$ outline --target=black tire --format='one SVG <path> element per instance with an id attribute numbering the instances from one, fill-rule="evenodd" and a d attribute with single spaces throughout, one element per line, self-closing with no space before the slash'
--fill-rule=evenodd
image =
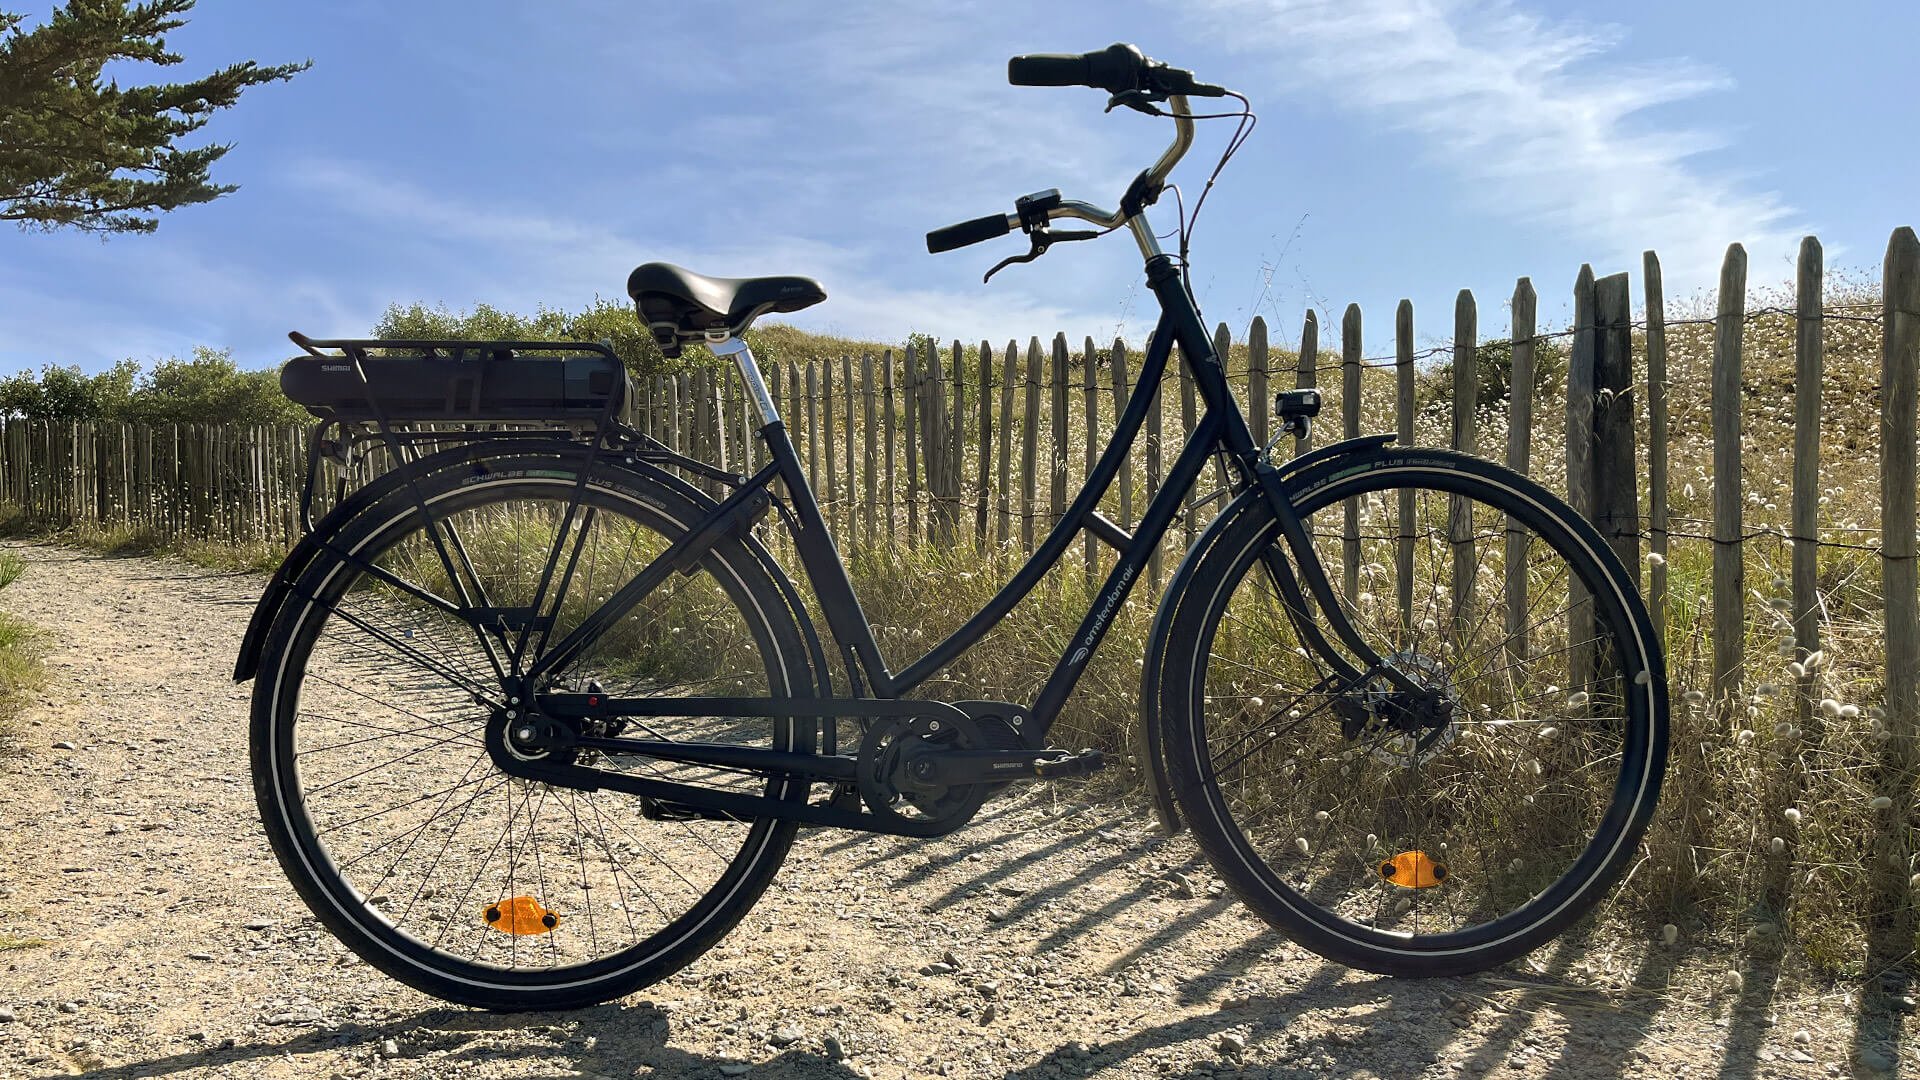
<path id="1" fill-rule="evenodd" d="M 455 594 L 425 532 L 416 498 L 404 487 L 344 524 L 301 575 L 267 638 L 252 698 L 251 746 L 256 798 L 275 853 L 303 900 L 323 924 L 362 958 L 403 983 L 449 1001 L 503 1011 L 576 1007 L 615 998 L 668 976 L 710 948 L 750 910 L 783 862 L 796 830 L 793 822 L 644 819 L 636 801 L 610 792 L 579 792 L 511 779 L 494 766 L 479 735 L 491 711 L 466 691 L 500 688 L 470 625 L 364 572 L 368 562 L 451 600 Z M 814 692 L 800 632 L 768 570 L 740 540 L 726 540 L 614 625 L 566 674 L 582 689 L 591 677 L 609 694 L 732 692 L 801 697 Z M 527 603 L 578 476 L 580 458 L 528 456 L 487 461 L 422 480 L 421 498 L 460 532 L 461 545 L 496 607 Z M 663 484 L 602 462 L 585 488 L 577 564 L 550 643 L 706 511 Z M 646 737 L 730 741 L 804 752 L 812 747 L 811 728 L 791 721 L 648 718 Z M 593 762 L 801 802 L 808 784 L 644 759 Z"/>
<path id="2" fill-rule="evenodd" d="M 1595 530 L 1539 484 L 1490 463 L 1446 451 L 1382 448 L 1319 465 L 1288 481 L 1291 501 L 1305 523 L 1336 594 L 1364 639 L 1433 695 L 1416 710 L 1378 679 L 1361 687 L 1314 686 L 1329 671 L 1285 617 L 1265 562 L 1287 546 L 1264 499 L 1245 499 L 1215 533 L 1174 609 L 1160 703 L 1170 787 L 1201 848 L 1240 898 L 1282 933 L 1321 955 L 1349 966 L 1395 976 L 1442 976 L 1492 968 L 1538 947 L 1594 907 L 1633 858 L 1658 798 L 1667 749 L 1667 692 L 1663 658 L 1633 581 Z M 1427 568 L 1436 580 L 1409 619 L 1402 604 Z M 1525 590 L 1522 619 L 1507 615 L 1509 581 Z M 1347 505 L 1355 506 L 1357 549 L 1344 540 Z M 1401 509 L 1411 504 L 1411 538 L 1402 542 Z M 1464 571 L 1474 590 L 1442 588 Z"/>

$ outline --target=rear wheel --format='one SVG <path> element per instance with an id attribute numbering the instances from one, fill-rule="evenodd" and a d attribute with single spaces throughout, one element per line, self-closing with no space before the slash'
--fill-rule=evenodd
<path id="1" fill-rule="evenodd" d="M 570 1007 L 613 998 L 670 974 L 709 948 L 748 911 L 781 865 L 796 830 L 792 822 L 703 820 L 653 812 L 627 796 L 530 784 L 497 770 L 482 739 L 507 706 L 495 663 L 506 661 L 520 635 L 511 628 L 484 648 L 471 625 L 428 597 L 460 605 L 456 578 L 502 615 L 531 605 L 557 539 L 562 553 L 550 590 L 573 563 L 553 625 L 528 635 L 521 670 L 686 531 L 702 512 L 674 491 L 604 465 L 585 488 L 581 511 L 567 524 L 579 463 L 532 458 L 494 462 L 422 482 L 421 494 L 458 569 L 450 576 L 419 505 L 405 488 L 347 523 L 305 572 L 269 636 L 255 688 L 251 740 L 256 793 L 274 850 L 298 891 L 323 923 L 362 957 L 405 983 L 447 1000 L 504 1010 Z M 745 545 L 730 539 L 623 615 L 560 673 L 562 687 L 621 696 L 695 695 L 800 696 L 812 693 L 799 634 L 774 582 Z M 811 740 L 792 720 L 649 716 L 602 723 L 638 737 L 806 750 Z M 805 800 L 804 782 L 614 754 L 581 763 L 789 801 Z"/>
<path id="2" fill-rule="evenodd" d="M 1633 584 L 1593 528 L 1540 486 L 1495 465 L 1442 451 L 1387 450 L 1333 463 L 1294 482 L 1293 499 L 1335 593 L 1361 636 L 1415 686 L 1411 692 L 1374 673 L 1356 683 L 1340 679 L 1293 626 L 1279 600 L 1269 561 L 1287 558 L 1278 523 L 1262 501 L 1250 502 L 1213 544 L 1175 612 L 1161 705 L 1172 788 L 1200 845 L 1241 898 L 1280 930 L 1332 960 L 1390 975 L 1442 975 L 1484 969 L 1532 950 L 1592 907 L 1629 864 L 1657 799 L 1666 751 L 1666 692 L 1662 659 Z"/>

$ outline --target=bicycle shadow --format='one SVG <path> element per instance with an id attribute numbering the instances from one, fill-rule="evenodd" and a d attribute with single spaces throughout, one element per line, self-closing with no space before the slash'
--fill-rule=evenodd
<path id="1" fill-rule="evenodd" d="M 401 1043 L 401 1057 L 422 1059 L 427 1075 L 465 1075 L 472 1071 L 498 1071 L 516 1066 L 530 1071 L 515 1074 L 536 1079 L 645 1076 L 644 1067 L 657 1077 L 715 1076 L 724 1065 L 750 1065 L 754 1077 L 785 1077 L 821 1080 L 858 1076 L 847 1064 L 813 1050 L 791 1049 L 772 1059 L 756 1061 L 719 1054 L 695 1053 L 668 1043 L 668 1013 L 645 1001 L 629 1005 L 607 1004 L 574 1011 L 497 1014 L 440 1006 L 378 1024 L 351 1022 L 335 1027 L 309 1030 L 280 1039 L 258 1039 L 118 1065 L 89 1068 L 56 1064 L 31 1077 L 36 1080 L 81 1076 L 93 1080 L 151 1080 L 193 1070 L 219 1074 L 277 1060 L 297 1060 L 304 1055 L 347 1056 L 366 1066 L 389 1038 Z M 571 1029 L 571 1036 L 527 1043 L 510 1043 L 495 1036 Z M 328 1070 L 317 1061 L 309 1067 L 322 1074 Z"/>

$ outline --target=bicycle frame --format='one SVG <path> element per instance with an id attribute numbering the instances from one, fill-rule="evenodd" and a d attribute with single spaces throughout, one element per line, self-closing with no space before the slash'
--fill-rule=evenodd
<path id="1" fill-rule="evenodd" d="M 792 495 L 795 549 L 852 679 L 855 699 L 885 701 L 904 697 L 970 648 L 1014 608 L 1058 562 L 1083 528 L 1118 551 L 1118 560 L 1029 710 L 1021 729 L 1033 741 L 1044 739 L 1160 540 L 1177 517 L 1186 494 L 1216 452 L 1228 462 L 1235 490 L 1259 484 L 1276 516 L 1293 559 L 1270 555 L 1266 561 L 1283 603 L 1305 641 L 1349 685 L 1379 674 L 1398 685 L 1402 678 L 1352 628 L 1282 487 L 1281 471 L 1262 459 L 1201 318 L 1173 260 L 1159 250 L 1143 214 L 1129 222 L 1146 258 L 1146 274 L 1162 310 L 1137 379 L 1140 387 L 1158 386 L 1176 341 L 1206 408 L 1133 534 L 1098 513 L 1099 501 L 1116 477 L 1146 418 L 1154 394 L 1136 393 L 1116 423 L 1107 445 L 1074 501 L 1029 559 L 985 606 L 956 631 L 896 674 L 886 664 L 783 422 L 773 407 L 757 364 L 745 342 L 733 337 L 712 343 L 716 353 L 733 358 L 764 422 L 759 430 L 773 460 L 729 496 L 703 521 L 600 606 L 521 677 L 530 688 L 565 665 L 607 625 L 638 603 L 673 571 L 700 557 L 777 478 Z M 767 705 L 749 698 L 599 698 L 597 715 L 766 715 Z M 783 702 L 783 715 L 859 715 L 840 709 L 811 710 L 795 702 Z M 1314 609 L 1353 658 L 1342 656 L 1308 612 Z M 577 695 L 552 695 L 553 703 L 565 709 Z M 862 675 L 873 697 L 861 694 Z"/>

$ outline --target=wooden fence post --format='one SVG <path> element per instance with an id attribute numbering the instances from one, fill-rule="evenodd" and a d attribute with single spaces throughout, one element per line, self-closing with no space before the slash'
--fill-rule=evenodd
<path id="1" fill-rule="evenodd" d="M 1566 493 L 1569 504 L 1578 513 L 1592 521 L 1595 511 L 1592 497 L 1592 427 L 1596 389 L 1594 277 L 1590 264 L 1582 266 L 1575 285 L 1575 330 L 1566 384 Z M 1569 691 L 1585 691 L 1592 681 L 1595 631 L 1590 594 L 1579 580 L 1568 581 L 1569 662 Z"/>
<path id="2" fill-rule="evenodd" d="M 869 552 L 875 548 L 877 519 L 879 515 L 877 473 L 879 464 L 876 444 L 877 408 L 874 385 L 874 359 L 870 351 L 864 351 L 861 363 L 861 384 L 863 403 L 863 472 L 865 503 L 863 542 Z"/>
<path id="3" fill-rule="evenodd" d="M 998 518 L 995 538 L 997 546 L 1004 551 L 1010 543 L 1012 535 L 1012 503 L 1011 474 L 1014 391 L 1020 356 L 1017 341 L 1010 340 L 1002 355 L 1000 393 L 1000 423 L 997 448 L 999 461 L 997 503 Z"/>
<path id="4" fill-rule="evenodd" d="M 668 411 L 666 432 L 669 444 L 676 453 L 684 453 L 684 443 L 682 437 L 682 421 L 680 405 L 684 383 L 684 373 L 674 373 L 666 382 Z"/>
<path id="5" fill-rule="evenodd" d="M 976 548 L 984 548 L 987 543 L 991 472 L 993 427 L 992 398 L 993 357 L 990 343 L 982 340 L 979 351 L 979 373 L 978 462 L 974 536 Z"/>
<path id="6" fill-rule="evenodd" d="M 1453 408 L 1452 445 L 1455 450 L 1468 455 L 1477 454 L 1478 363 L 1477 306 L 1471 290 L 1463 289 L 1457 294 L 1453 350 Z M 1450 539 L 1452 555 L 1451 577 L 1452 633 L 1465 634 L 1471 625 L 1477 567 L 1471 506 L 1464 497 L 1454 496 L 1450 501 Z"/>
<path id="7" fill-rule="evenodd" d="M 1129 389 L 1126 347 L 1117 336 L 1113 341 L 1110 357 L 1114 411 L 1117 428 L 1121 414 L 1125 411 L 1129 398 Z M 1130 453 L 1122 462 L 1118 478 L 1120 514 L 1123 527 L 1132 528 L 1133 459 Z"/>
<path id="8" fill-rule="evenodd" d="M 1144 503 L 1150 506 L 1159 493 L 1163 476 L 1163 424 L 1165 372 L 1161 378 L 1149 386 L 1136 386 L 1135 393 L 1145 392 L 1151 395 L 1145 424 L 1144 477 Z M 1165 546 L 1164 542 L 1156 544 L 1149 556 L 1149 576 L 1151 589 L 1156 596 L 1161 591 L 1163 579 L 1163 550 Z M 1155 346 L 1151 336 L 1146 350 L 1150 353 Z"/>
<path id="9" fill-rule="evenodd" d="M 1248 385 L 1249 419 L 1256 445 L 1264 449 L 1269 439 L 1269 415 L 1268 376 L 1269 352 L 1267 328 L 1263 318 L 1256 314 L 1249 328 L 1247 349 L 1248 353 Z"/>
<path id="10" fill-rule="evenodd" d="M 1169 353 L 1169 363 L 1179 371 L 1181 388 L 1181 425 L 1178 442 L 1182 446 L 1197 424 L 1196 389 L 1192 374 L 1184 360 L 1183 351 L 1176 341 Z M 1183 529 L 1186 546 L 1190 548 L 1196 534 L 1200 482 L 1195 482 L 1186 494 L 1186 508 L 1183 518 Z"/>
<path id="11" fill-rule="evenodd" d="M 852 355 L 843 353 L 841 365 L 843 406 L 842 418 L 844 422 L 843 445 L 845 467 L 843 477 L 846 509 L 843 515 L 846 548 L 851 550 L 858 534 L 858 520 L 859 514 L 856 481 L 855 436 L 854 427 L 856 387 L 853 377 Z"/>
<path id="12" fill-rule="evenodd" d="M 1296 389 L 1318 388 L 1317 355 L 1319 332 L 1316 313 L 1310 308 L 1305 313 L 1297 364 Z M 1310 450 L 1312 445 L 1311 424 L 1296 441 L 1296 453 L 1303 454 Z"/>
<path id="13" fill-rule="evenodd" d="M 1714 540 L 1712 590 L 1714 612 L 1712 689 L 1723 715 L 1731 715 L 1736 703 L 1744 666 L 1745 595 L 1743 557 L 1743 507 L 1741 487 L 1742 387 L 1742 340 L 1745 318 L 1746 253 L 1739 243 L 1729 246 L 1721 274 L 1714 337 L 1710 410 L 1713 428 L 1713 534 Z"/>
<path id="14" fill-rule="evenodd" d="M 847 532 L 842 523 L 844 505 L 840 497 L 841 479 L 836 450 L 836 411 L 834 407 L 834 365 L 831 357 L 821 360 L 821 409 L 824 430 L 825 468 L 824 482 L 817 490 L 820 498 L 825 502 L 830 531 L 836 543 L 844 546 Z"/>
<path id="15" fill-rule="evenodd" d="M 1595 377 L 1596 389 L 1592 467 L 1594 523 L 1630 572 L 1637 590 L 1642 580 L 1639 537 L 1638 493 L 1640 481 L 1636 467 L 1634 383 L 1629 275 L 1621 272 L 1595 281 Z"/>
<path id="16" fill-rule="evenodd" d="M 1916 384 L 1920 371 L 1920 242 L 1911 228 L 1901 227 L 1891 236 L 1883 268 L 1882 408 L 1880 425 L 1882 509 L 1881 569 L 1885 607 L 1886 672 L 1885 739 L 1874 789 L 1892 800 L 1873 845 L 1873 894 L 1866 908 L 1884 913 L 1868 928 L 1872 938 L 1868 961 L 1874 971 L 1890 968 L 1912 952 L 1916 901 L 1906 878 L 1910 872 L 1911 838 L 1920 828 L 1920 803 L 1915 799 L 1916 774 L 1920 772 L 1920 611 L 1917 606 L 1915 489 Z"/>
<path id="17" fill-rule="evenodd" d="M 1083 345 L 1083 398 L 1085 421 L 1085 475 L 1091 477 L 1098 454 L 1099 400 L 1100 385 L 1092 338 L 1087 335 Z M 1096 587 L 1096 569 L 1098 565 L 1098 541 L 1090 530 L 1083 530 L 1085 534 L 1083 568 L 1087 592 L 1091 597 Z"/>
<path id="18" fill-rule="evenodd" d="M 949 532 L 948 537 L 950 543 L 957 541 L 962 507 L 964 467 L 967 445 L 967 415 L 965 394 L 964 349 L 957 339 L 952 342 L 952 365 L 953 401 L 951 406 L 952 422 L 951 446 L 947 462 L 947 487 Z"/>
<path id="19" fill-rule="evenodd" d="M 820 384 L 818 365 L 814 360 L 808 360 L 806 370 L 806 412 L 808 456 L 807 461 L 808 484 L 817 500 L 821 495 L 819 468 L 819 388 Z"/>
<path id="20" fill-rule="evenodd" d="M 1818 614 L 1818 521 L 1821 385 L 1823 374 L 1823 250 L 1817 238 L 1807 235 L 1800 244 L 1796 270 L 1796 319 L 1795 418 L 1790 523 L 1792 550 L 1792 610 L 1796 660 L 1803 661 L 1821 647 Z M 1797 722 L 1805 729 L 1817 723 L 1815 674 L 1810 671 L 1797 680 Z"/>
<path id="21" fill-rule="evenodd" d="M 1524 475 L 1530 473 L 1530 442 L 1535 375 L 1535 337 L 1537 297 L 1528 277 L 1519 278 L 1512 297 L 1511 374 L 1509 385 L 1509 417 L 1506 466 Z M 1529 655 L 1526 638 L 1528 573 L 1526 533 L 1510 515 L 1506 522 L 1505 552 L 1503 560 L 1505 605 L 1505 648 L 1512 662 L 1523 660 Z"/>
<path id="22" fill-rule="evenodd" d="M 1359 434 L 1360 412 L 1362 337 L 1362 314 L 1358 304 L 1350 303 L 1344 313 L 1342 323 L 1342 396 L 1341 406 L 1343 438 L 1357 438 Z M 1359 574 L 1361 559 L 1361 547 L 1359 537 L 1359 519 L 1360 499 L 1356 496 L 1345 500 L 1342 550 L 1344 594 L 1350 604 L 1359 593 Z"/>
<path id="23" fill-rule="evenodd" d="M 886 513 L 884 519 L 888 547 L 897 547 L 898 486 L 896 477 L 894 356 L 890 348 L 883 352 L 882 361 L 883 423 Z"/>
<path id="24" fill-rule="evenodd" d="M 1669 538 L 1668 459 L 1667 347 L 1662 276 L 1657 254 L 1650 249 L 1642 256 L 1647 324 L 1645 334 L 1647 355 L 1648 421 L 1649 550 L 1653 557 L 1649 571 L 1647 601 L 1657 640 L 1664 646 L 1667 640 L 1668 542 Z"/>
<path id="25" fill-rule="evenodd" d="M 1050 465 L 1051 485 L 1050 489 L 1049 518 L 1050 527 L 1055 526 L 1064 518 L 1066 499 L 1066 481 L 1068 450 L 1068 357 L 1067 343 L 1063 332 L 1057 332 L 1052 342 L 1051 391 L 1052 412 Z"/>
<path id="26" fill-rule="evenodd" d="M 927 445 L 927 498 L 934 501 L 927 508 L 927 536 L 945 546 L 952 543 L 952 533 L 948 528 L 947 475 L 948 436 L 952 433 L 952 422 L 947 416 L 947 371 L 941 367 L 941 345 L 927 345 L 927 368 L 922 375 L 922 386 L 927 397 L 927 407 L 920 429 Z"/>
<path id="27" fill-rule="evenodd" d="M 905 413 L 904 430 L 905 458 L 907 477 L 907 502 L 908 544 L 910 551 L 917 551 L 920 536 L 919 499 L 920 481 L 918 436 L 919 390 L 918 351 L 914 342 L 909 342 L 904 351 L 904 383 L 902 394 Z"/>
<path id="28" fill-rule="evenodd" d="M 1396 423 L 1399 444 L 1410 447 L 1414 441 L 1414 311 L 1410 300 L 1404 298 L 1397 304 L 1395 326 Z M 1396 596 L 1402 647 L 1406 646 L 1412 638 L 1413 579 L 1416 536 L 1415 523 L 1416 508 L 1413 490 L 1403 488 L 1398 494 L 1396 558 Z"/>
<path id="29" fill-rule="evenodd" d="M 1034 519 L 1037 512 L 1037 452 L 1043 356 L 1038 338 L 1033 336 L 1028 347 L 1024 424 L 1023 428 L 1021 524 L 1023 547 L 1029 555 L 1034 549 Z"/>

